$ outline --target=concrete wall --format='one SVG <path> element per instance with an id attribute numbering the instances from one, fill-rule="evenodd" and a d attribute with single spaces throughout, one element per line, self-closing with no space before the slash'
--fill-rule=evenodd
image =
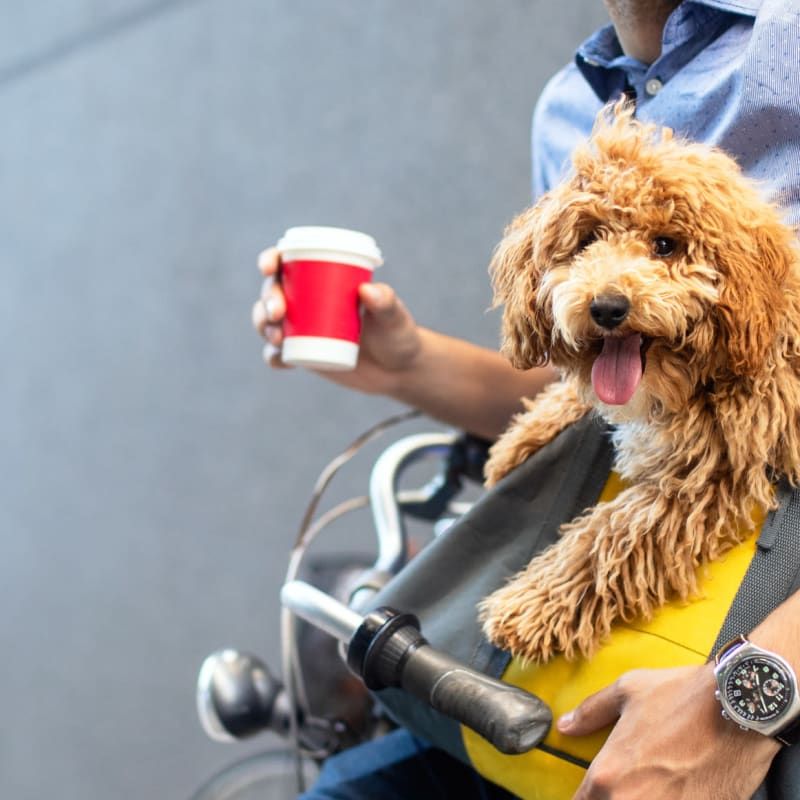
<path id="1" fill-rule="evenodd" d="M 304 373 L 272 374 L 260 363 L 260 342 L 250 329 L 249 310 L 260 286 L 254 256 L 292 223 L 339 224 L 373 232 L 387 255 L 381 278 L 394 284 L 422 323 L 493 347 L 498 319 L 484 312 L 490 300 L 484 265 L 503 225 L 529 198 L 529 116 L 535 99 L 547 78 L 605 16 L 599 0 L 555 4 L 544 0 L 371 0 L 116 0 L 53 0 L 29 3 L 0 0 L 0 342 L 0 532 L 0 646 L 3 656 L 0 740 L 0 795 L 5 798 L 181 798 L 226 761 L 272 742 L 229 748 L 206 741 L 194 717 L 195 671 L 205 654 L 227 643 L 262 652 L 277 665 L 277 591 L 304 503 L 320 467 L 365 426 L 398 408 L 387 400 L 346 394 Z M 338 496 L 363 492 L 372 447 L 338 483 Z M 370 540 L 363 517 L 332 547 L 357 548 Z"/>

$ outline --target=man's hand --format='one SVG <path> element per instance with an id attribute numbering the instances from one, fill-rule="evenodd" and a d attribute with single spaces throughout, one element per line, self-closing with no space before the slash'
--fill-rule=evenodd
<path id="1" fill-rule="evenodd" d="M 720 706 L 714 696 L 716 686 L 711 663 L 701 666 L 656 670 L 638 670 L 627 673 L 612 685 L 589 697 L 571 713 L 563 716 L 558 723 L 558 730 L 565 735 L 583 736 L 613 724 L 610 736 L 590 767 L 574 800 L 738 800 L 749 800 L 763 780 L 774 756 L 781 747 L 777 741 L 754 732 L 744 731 L 721 717 Z"/>
<path id="2" fill-rule="evenodd" d="M 390 286 L 378 283 L 365 283 L 358 289 L 363 312 L 359 359 L 356 369 L 349 371 L 320 371 L 319 374 L 347 387 L 370 393 L 391 394 L 399 373 L 410 368 L 421 350 L 420 333 L 412 316 Z M 276 248 L 269 248 L 260 254 L 258 266 L 265 279 L 260 298 L 252 308 L 252 321 L 255 328 L 268 342 L 264 350 L 265 359 L 271 366 L 279 368 L 285 366 L 280 357 L 280 349 L 283 339 L 283 324 L 286 308 L 284 295 L 279 282 L 280 255 Z"/>

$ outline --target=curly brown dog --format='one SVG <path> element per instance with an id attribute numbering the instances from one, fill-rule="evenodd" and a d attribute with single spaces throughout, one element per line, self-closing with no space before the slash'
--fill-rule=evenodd
<path id="1" fill-rule="evenodd" d="M 589 142 L 575 153 L 570 177 L 509 226 L 491 264 L 496 305 L 503 304 L 503 351 L 517 369 L 552 362 L 563 377 L 531 401 L 492 448 L 486 474 L 490 486 L 592 408 L 614 426 L 615 466 L 628 487 L 612 501 L 597 505 L 561 528 L 559 541 L 483 602 L 480 612 L 488 638 L 523 659 L 543 661 L 560 651 L 568 658 L 591 655 L 617 620 L 647 619 L 670 598 L 689 599 L 697 594 L 698 567 L 717 558 L 739 541 L 755 509 L 772 509 L 776 476 L 800 479 L 800 261 L 795 234 L 743 176 L 734 161 L 719 150 L 674 139 L 670 131 L 635 122 L 629 109 L 621 105 L 602 113 Z"/>

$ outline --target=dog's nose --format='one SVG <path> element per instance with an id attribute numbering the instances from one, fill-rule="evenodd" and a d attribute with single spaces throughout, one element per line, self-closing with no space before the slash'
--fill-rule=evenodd
<path id="1" fill-rule="evenodd" d="M 630 309 L 630 302 L 626 297 L 619 295 L 602 295 L 593 299 L 589 308 L 592 319 L 600 326 L 610 330 L 615 328 L 621 324 L 626 318 Z"/>

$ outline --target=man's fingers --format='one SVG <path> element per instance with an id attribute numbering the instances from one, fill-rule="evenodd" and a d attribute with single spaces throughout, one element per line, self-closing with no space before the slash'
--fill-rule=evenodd
<path id="1" fill-rule="evenodd" d="M 402 318 L 406 312 L 395 292 L 389 285 L 382 283 L 364 283 L 359 290 L 359 296 L 365 309 L 382 322 L 391 323 Z"/>
<path id="2" fill-rule="evenodd" d="M 285 315 L 285 300 L 282 292 L 278 286 L 274 285 L 267 288 L 267 290 L 260 300 L 256 301 L 252 309 L 251 316 L 253 325 L 257 331 L 263 335 L 265 326 L 269 324 L 276 325 L 280 325 Z"/>
<path id="3" fill-rule="evenodd" d="M 267 324 L 263 331 L 263 336 L 269 343 L 275 347 L 280 347 L 283 340 L 283 331 L 281 325 L 275 325 Z"/>
<path id="4" fill-rule="evenodd" d="M 278 284 L 271 284 L 262 294 L 261 300 L 265 310 L 268 322 L 275 324 L 280 324 L 285 316 L 286 310 L 285 298 L 282 290 Z"/>
<path id="5" fill-rule="evenodd" d="M 279 369 L 292 369 L 292 366 L 282 361 L 280 348 L 268 343 L 264 345 L 262 353 L 263 360 L 271 367 Z"/>
<path id="6" fill-rule="evenodd" d="M 280 254 L 276 247 L 271 247 L 262 251 L 259 255 L 257 260 L 259 271 L 266 277 L 271 277 L 276 275 L 279 270 L 280 264 Z"/>
<path id="7" fill-rule="evenodd" d="M 292 368 L 282 361 L 280 346 L 283 340 L 282 323 L 286 312 L 285 299 L 277 278 L 280 268 L 280 254 L 276 247 L 269 247 L 258 255 L 258 268 L 265 279 L 261 289 L 260 298 L 254 305 L 252 311 L 252 321 L 255 328 L 267 341 L 263 348 L 262 355 L 263 359 L 269 366 L 279 369 L 287 369 Z"/>
<path id="8" fill-rule="evenodd" d="M 561 717 L 558 721 L 557 727 L 560 732 L 572 736 L 583 736 L 592 733 L 616 722 L 620 715 L 625 701 L 625 696 L 618 681 L 585 699 L 577 708 Z"/>
<path id="9" fill-rule="evenodd" d="M 268 321 L 268 315 L 264 304 L 260 299 L 254 303 L 251 312 L 251 319 L 253 326 L 259 334 L 264 335 L 264 329 Z"/>

